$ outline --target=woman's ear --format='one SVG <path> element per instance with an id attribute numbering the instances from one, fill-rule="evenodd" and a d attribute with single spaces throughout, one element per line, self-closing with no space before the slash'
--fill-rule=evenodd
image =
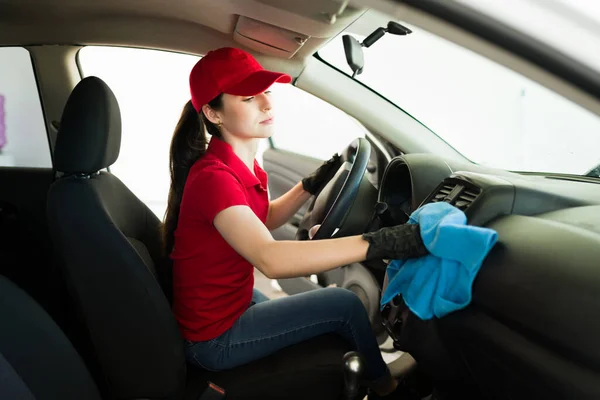
<path id="1" fill-rule="evenodd" d="M 207 119 L 212 123 L 215 125 L 219 125 L 223 123 L 221 117 L 218 112 L 213 109 L 207 104 L 202 106 L 202 111 Z"/>

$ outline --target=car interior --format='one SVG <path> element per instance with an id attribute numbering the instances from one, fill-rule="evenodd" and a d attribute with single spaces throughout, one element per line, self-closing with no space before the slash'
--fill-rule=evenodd
<path id="1" fill-rule="evenodd" d="M 351 348 L 333 333 L 290 347 L 255 362 L 225 371 L 207 371 L 186 363 L 182 338 L 171 308 L 171 260 L 161 252 L 161 219 L 130 185 L 110 168 L 122 157 L 128 133 L 137 130 L 124 117 L 125 104 L 107 78 L 85 74 L 78 54 L 85 48 L 97 46 L 153 50 L 197 56 L 222 46 L 240 47 L 254 54 L 264 67 L 292 75 L 294 87 L 344 112 L 360 125 L 364 135 L 341 144 L 340 153 L 345 166 L 317 196 L 308 201 L 289 223 L 271 233 L 278 240 L 309 240 L 308 230 L 321 224 L 313 240 L 347 236 L 407 222 L 411 213 L 427 203 L 446 202 L 463 211 L 470 225 L 495 229 L 499 240 L 485 260 L 473 284 L 471 305 L 445 317 L 416 324 L 415 315 L 382 313 L 380 299 L 387 286 L 387 259 L 346 265 L 321 275 L 274 281 L 288 296 L 333 285 L 353 291 L 362 300 L 383 351 L 397 354 L 391 368 L 422 399 L 600 399 L 600 325 L 596 317 L 600 311 L 600 156 L 581 173 L 560 170 L 560 155 L 548 152 L 559 167 L 556 171 L 503 168 L 470 159 L 396 103 L 367 84 L 371 46 L 382 37 L 414 35 L 416 27 L 514 71 L 584 110 L 591 122 L 600 119 L 600 66 L 556 48 L 550 41 L 489 14 L 471 1 L 290 0 L 172 1 L 111 0 L 95 3 L 78 0 L 0 0 L 0 51 L 0 71 L 15 61 L 5 54 L 23 55 L 32 70 L 18 81 L 0 78 L 0 309 L 0 397 L 8 399 L 357 399 L 348 389 L 361 379 L 344 360 Z M 271 198 L 278 198 L 322 163 L 319 157 L 287 151 L 270 141 L 262 156 Z M 590 143 L 579 142 L 576 121 L 564 122 L 562 148 L 593 148 L 598 132 L 590 131 Z M 2 148 L 4 132 L 21 137 L 27 162 L 16 161 Z M 2 91 L 23 86 L 27 78 L 35 93 L 30 101 L 10 106 Z M 23 120 L 34 119 L 40 114 L 39 129 L 14 132 L 9 118 L 18 113 Z M 344 67 L 327 60 L 325 48 L 336 45 Z M 46 159 L 40 161 L 32 137 L 41 136 Z M 343 35 L 359 32 L 355 46 Z M 135 142 L 141 159 L 147 145 Z M 173 131 L 151 133 L 169 138 Z M 106 61 L 119 66 L 119 58 Z M 389 67 L 401 71 L 401 63 Z"/>

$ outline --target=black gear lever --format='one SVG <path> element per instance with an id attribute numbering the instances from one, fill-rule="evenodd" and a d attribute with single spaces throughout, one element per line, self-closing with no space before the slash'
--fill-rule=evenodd
<path id="1" fill-rule="evenodd" d="M 360 383 L 366 369 L 366 364 L 363 356 L 357 352 L 353 351 L 345 354 L 343 358 L 344 391 L 344 400 L 361 400 L 363 393 Z"/>

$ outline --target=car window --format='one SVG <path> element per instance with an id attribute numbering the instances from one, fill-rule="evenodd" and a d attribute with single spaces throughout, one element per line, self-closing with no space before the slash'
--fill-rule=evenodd
<path id="1" fill-rule="evenodd" d="M 43 115 L 40 98 L 31 58 L 29 52 L 23 47 L 5 47 L 0 49 L 0 167 L 20 167 L 51 168 L 52 166 L 48 137 Z"/>
<path id="2" fill-rule="evenodd" d="M 399 21 L 413 32 L 404 36 L 388 34 L 369 47 L 363 47 L 365 69 L 354 78 L 407 112 L 434 132 L 458 151 L 476 163 L 509 170 L 577 174 L 585 174 L 600 163 L 600 117 L 520 74 L 502 65 L 428 32 Z M 345 33 L 361 41 L 378 27 L 387 26 L 388 20 L 384 15 L 370 11 Z M 351 76 L 351 70 L 346 63 L 341 34 L 317 53 L 326 62 Z"/>
<path id="3" fill-rule="evenodd" d="M 294 153 L 324 160 L 329 159 L 335 152 L 340 152 L 357 137 L 365 137 L 366 129 L 356 120 L 337 108 L 313 95 L 291 85 L 274 85 L 272 89 L 275 110 L 276 132 L 272 138 L 273 147 L 289 151 Z"/>

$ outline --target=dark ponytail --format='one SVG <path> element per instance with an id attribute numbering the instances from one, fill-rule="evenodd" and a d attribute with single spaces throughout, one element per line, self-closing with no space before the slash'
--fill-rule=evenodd
<path id="1" fill-rule="evenodd" d="M 174 132 L 170 148 L 170 176 L 171 182 L 168 197 L 168 201 L 163 228 L 163 243 L 165 254 L 170 255 L 174 245 L 174 233 L 177 227 L 183 193 L 188 174 L 193 164 L 205 154 L 208 142 L 205 130 L 212 136 L 222 138 L 219 129 L 207 119 L 202 111 L 197 113 L 190 100 L 184 107 L 179 121 Z M 208 104 L 215 110 L 222 110 L 222 94 Z"/>

